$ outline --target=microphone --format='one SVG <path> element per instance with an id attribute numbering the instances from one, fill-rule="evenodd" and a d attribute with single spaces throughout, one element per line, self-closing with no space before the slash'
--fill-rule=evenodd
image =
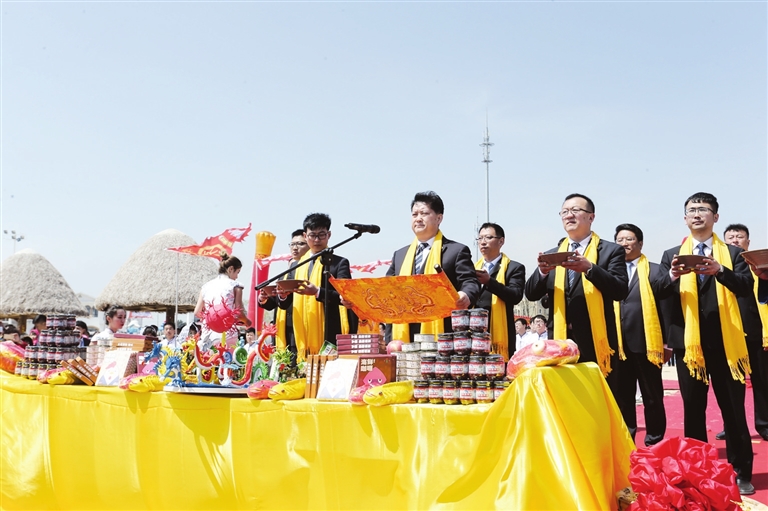
<path id="1" fill-rule="evenodd" d="M 371 225 L 352 223 L 348 223 L 343 225 L 350 229 L 362 232 L 368 233 L 375 234 L 380 232 L 380 227 L 376 225 Z"/>

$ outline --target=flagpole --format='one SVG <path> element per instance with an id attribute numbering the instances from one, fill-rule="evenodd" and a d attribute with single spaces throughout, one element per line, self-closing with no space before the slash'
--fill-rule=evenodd
<path id="1" fill-rule="evenodd" d="M 175 312 L 173 322 L 174 331 L 177 326 L 178 307 L 179 295 L 179 264 L 180 252 L 177 252 L 176 278 L 176 287 L 175 308 Z"/>

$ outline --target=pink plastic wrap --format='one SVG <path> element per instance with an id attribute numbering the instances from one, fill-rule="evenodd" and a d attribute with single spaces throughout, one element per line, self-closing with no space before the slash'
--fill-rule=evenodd
<path id="1" fill-rule="evenodd" d="M 526 370 L 536 367 L 549 366 L 570 363 L 576 363 L 580 355 L 577 344 L 569 339 L 567 340 L 539 340 L 522 348 L 513 355 L 507 365 L 507 375 L 510 379 L 514 379 Z"/>
<path id="2" fill-rule="evenodd" d="M 11 341 L 0 342 L 0 369 L 4 370 L 12 374 L 15 372 L 16 363 L 23 360 L 25 349 Z"/>

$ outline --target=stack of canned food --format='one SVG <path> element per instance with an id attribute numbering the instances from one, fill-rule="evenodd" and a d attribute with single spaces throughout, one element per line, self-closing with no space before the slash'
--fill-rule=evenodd
<path id="1" fill-rule="evenodd" d="M 421 379 L 421 369 L 422 357 L 433 357 L 437 355 L 437 343 L 433 334 L 416 334 L 414 340 L 415 342 L 403 344 L 400 352 L 395 352 L 397 372 L 396 381 L 403 381 L 409 380 L 413 381 Z"/>
<path id="2" fill-rule="evenodd" d="M 490 403 L 499 397 L 509 384 L 505 379 L 506 363 L 501 355 L 491 353 L 491 339 L 488 330 L 488 311 L 484 309 L 452 311 L 452 323 L 453 333 L 437 334 L 437 353 L 429 355 L 422 354 L 420 365 L 421 378 L 414 382 L 414 397 L 418 403 L 447 404 L 459 404 Z"/>
<path id="3" fill-rule="evenodd" d="M 62 360 L 69 360 L 85 354 L 85 348 L 79 348 L 80 337 L 74 329 L 76 321 L 75 315 L 48 315 L 46 321 L 46 329 L 40 333 L 38 345 L 31 345 L 26 347 L 24 360 L 16 363 L 15 374 L 30 379 L 35 379 L 47 370 L 57 368 Z"/>

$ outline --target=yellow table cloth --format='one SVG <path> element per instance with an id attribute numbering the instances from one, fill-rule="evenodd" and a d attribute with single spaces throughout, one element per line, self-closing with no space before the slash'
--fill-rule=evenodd
<path id="1" fill-rule="evenodd" d="M 0 384 L 2 451 L 0 455 L 0 505 L 4 509 L 571 509 L 616 509 L 615 492 L 628 485 L 629 455 L 634 446 L 614 400 L 596 364 L 590 363 L 526 371 L 493 405 L 400 405 L 377 408 L 305 400 L 289 402 L 256 401 L 245 398 L 206 397 L 165 393 L 139 394 L 112 388 L 43 385 L 2 373 Z"/>

